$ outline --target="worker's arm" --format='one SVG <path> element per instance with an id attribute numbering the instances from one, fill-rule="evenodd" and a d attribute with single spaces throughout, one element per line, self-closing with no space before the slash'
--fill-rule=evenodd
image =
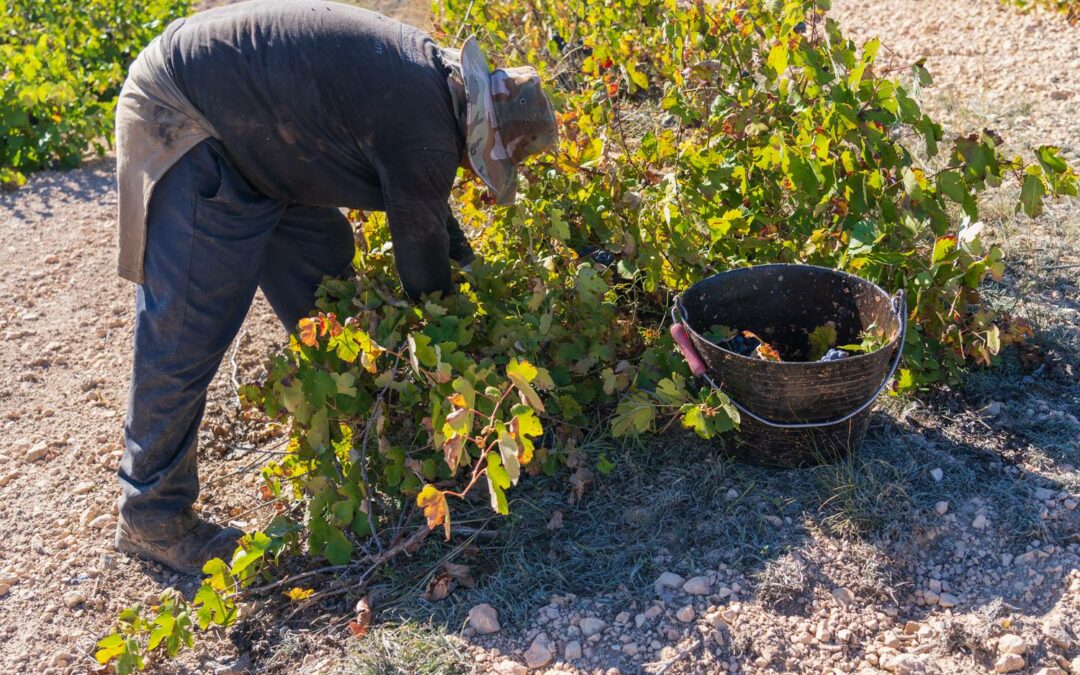
<path id="1" fill-rule="evenodd" d="M 458 222 L 452 213 L 450 213 L 446 225 L 449 238 L 449 257 L 456 262 L 463 266 L 468 265 L 475 257 L 473 250 L 469 241 Z"/>
<path id="2" fill-rule="evenodd" d="M 405 291 L 414 301 L 424 294 L 440 291 L 445 294 L 451 292 L 449 220 L 451 216 L 447 201 L 453 178 L 453 171 L 440 171 L 439 163 L 421 155 L 415 164 L 395 162 L 394 166 L 382 169 L 380 177 L 387 219 L 393 245 L 398 273 Z"/>

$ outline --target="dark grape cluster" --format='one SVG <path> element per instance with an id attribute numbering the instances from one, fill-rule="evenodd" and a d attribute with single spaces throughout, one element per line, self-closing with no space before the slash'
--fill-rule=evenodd
<path id="1" fill-rule="evenodd" d="M 592 255 L 593 260 L 597 262 L 599 265 L 610 266 L 614 264 L 616 259 L 614 254 L 608 251 L 600 249 L 594 252 Z"/>
<path id="2" fill-rule="evenodd" d="M 827 362 L 828 361 L 837 361 L 848 357 L 851 354 L 841 349 L 830 349 L 819 361 Z"/>
<path id="3" fill-rule="evenodd" d="M 616 255 L 602 248 L 594 246 L 577 247 L 575 250 L 579 257 L 583 259 L 590 259 L 600 265 L 609 267 L 615 264 L 616 260 Z"/>
<path id="4" fill-rule="evenodd" d="M 720 346 L 727 350 L 746 357 L 755 358 L 757 348 L 762 342 L 755 337 L 739 334 L 721 343 Z"/>

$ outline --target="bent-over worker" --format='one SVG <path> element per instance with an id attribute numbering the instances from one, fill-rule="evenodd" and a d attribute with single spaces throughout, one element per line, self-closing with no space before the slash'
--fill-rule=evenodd
<path id="1" fill-rule="evenodd" d="M 517 162 L 556 143 L 554 112 L 532 67 L 490 70 L 474 38 L 459 50 L 441 49 L 422 31 L 367 10 L 320 0 L 258 0 L 215 9 L 173 22 L 134 62 L 120 96 L 116 115 L 119 194 L 120 276 L 137 283 L 134 362 L 125 427 L 126 450 L 118 473 L 123 490 L 115 547 L 185 573 L 198 573 L 207 558 L 230 556 L 242 532 L 201 520 L 192 508 L 199 491 L 195 445 L 209 386 L 259 287 L 288 331 L 313 309 L 315 290 L 324 277 L 348 273 L 354 253 L 354 234 L 340 207 L 386 211 L 401 283 L 409 296 L 451 291 L 451 258 L 466 264 L 473 254 L 447 203 L 458 166 L 470 168 L 488 185 L 498 203 L 514 202 Z"/>

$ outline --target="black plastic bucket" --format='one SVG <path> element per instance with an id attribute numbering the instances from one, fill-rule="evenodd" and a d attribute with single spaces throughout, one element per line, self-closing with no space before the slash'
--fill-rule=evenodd
<path id="1" fill-rule="evenodd" d="M 901 290 L 895 297 L 873 283 L 842 271 L 807 265 L 773 264 L 731 270 L 699 281 L 674 300 L 672 334 L 694 372 L 728 394 L 742 414 L 739 432 L 723 441 L 727 451 L 748 462 L 775 467 L 794 467 L 833 461 L 856 451 L 864 437 L 873 403 L 890 381 L 901 356 L 906 325 L 906 307 Z M 889 338 L 882 349 L 834 361 L 797 361 L 809 354 L 809 333 L 829 320 L 835 323 L 838 345 L 860 342 L 860 333 L 873 327 Z M 742 356 L 712 343 L 702 335 L 717 324 L 754 332 L 791 361 L 774 362 Z"/>

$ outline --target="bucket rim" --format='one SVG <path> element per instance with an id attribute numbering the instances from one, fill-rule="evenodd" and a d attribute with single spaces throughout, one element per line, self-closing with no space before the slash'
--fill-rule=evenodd
<path id="1" fill-rule="evenodd" d="M 891 303 L 893 313 L 897 315 L 897 327 L 895 333 L 885 345 L 874 351 L 850 355 L 843 360 L 851 362 L 873 356 L 880 352 L 895 349 L 902 336 L 903 317 L 899 316 L 901 309 L 894 301 L 898 295 L 890 295 L 884 288 L 873 282 L 846 271 L 818 265 L 795 263 L 765 263 L 757 265 L 749 265 L 725 270 L 699 280 L 674 297 L 674 303 L 678 310 L 682 326 L 697 339 L 722 351 L 727 355 L 750 362 L 763 363 L 770 367 L 820 367 L 827 366 L 834 362 L 812 361 L 765 361 L 742 355 L 724 348 L 698 333 L 690 324 L 681 298 L 696 286 L 712 279 L 728 274 L 751 269 L 784 268 L 807 268 L 846 277 L 870 285 L 887 301 Z"/>

